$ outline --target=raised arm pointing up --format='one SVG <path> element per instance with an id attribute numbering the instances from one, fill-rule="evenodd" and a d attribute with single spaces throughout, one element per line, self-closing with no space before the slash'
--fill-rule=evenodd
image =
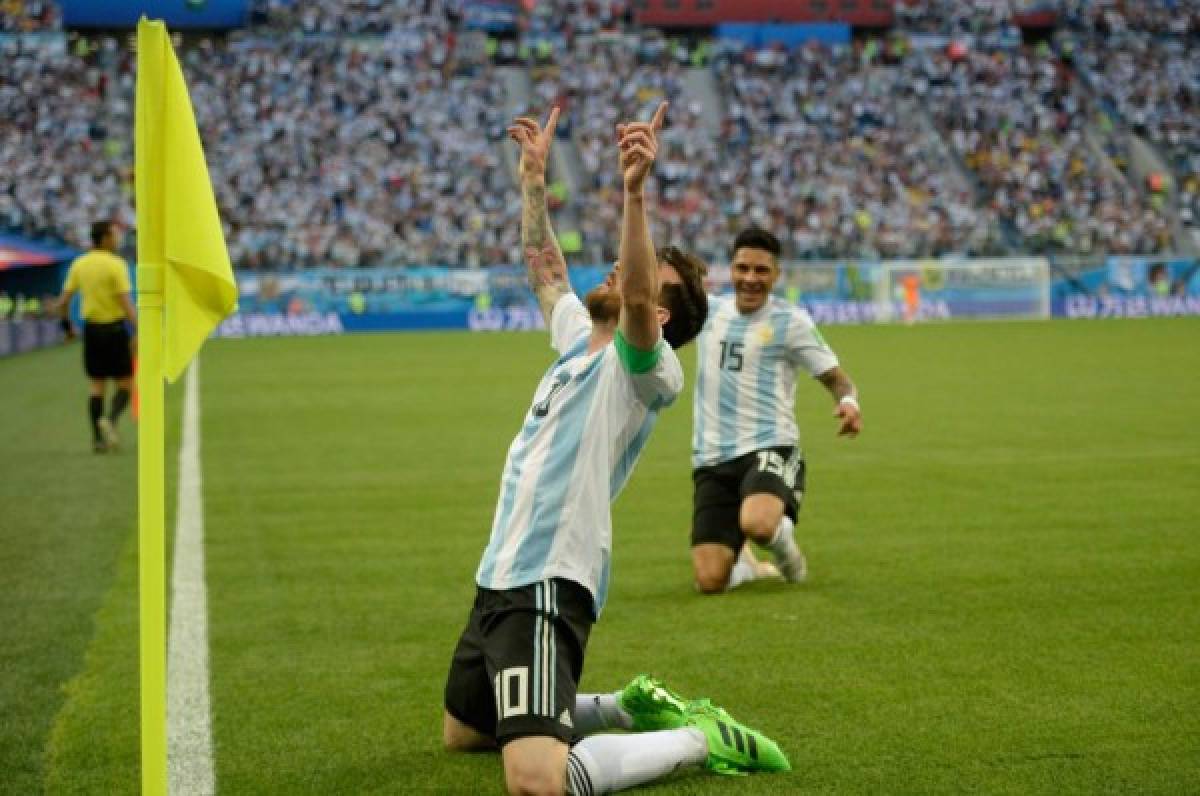
<path id="1" fill-rule="evenodd" d="M 650 236 L 644 196 L 644 184 L 657 154 L 657 133 L 661 130 L 668 105 L 664 102 L 659 105 L 651 121 L 617 125 L 620 166 L 624 184 L 624 205 L 619 254 L 620 259 L 619 286 L 623 303 L 618 327 L 629 344 L 641 350 L 651 350 L 661 337 L 660 296 L 660 272 L 653 243 Z"/>
<path id="2" fill-rule="evenodd" d="M 518 118 L 507 130 L 508 134 L 521 147 L 519 174 L 522 196 L 522 244 L 530 287 L 536 296 L 545 321 L 549 324 L 551 311 L 561 297 L 571 290 L 565 260 L 550 223 L 546 200 L 545 176 L 547 163 L 560 108 L 554 107 L 544 127 L 540 127 L 537 120 L 527 117 Z"/>

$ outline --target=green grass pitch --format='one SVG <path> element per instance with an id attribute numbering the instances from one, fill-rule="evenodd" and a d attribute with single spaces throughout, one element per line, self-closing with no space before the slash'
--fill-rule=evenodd
<path id="1" fill-rule="evenodd" d="M 692 592 L 688 554 L 691 352 L 687 353 L 688 393 L 662 420 L 614 513 L 615 558 L 610 603 L 590 642 L 582 689 L 612 691 L 640 670 L 658 674 L 683 694 L 709 697 L 779 741 L 795 765 L 792 774 L 730 779 L 692 770 L 645 790 L 651 793 L 1195 793 L 1200 781 L 1200 321 L 1164 320 L 827 328 L 826 335 L 861 388 L 867 430 L 857 441 L 835 439 L 829 400 L 817 384 L 800 384 L 798 412 L 809 464 L 809 492 L 798 529 L 812 572 L 806 585 L 757 584 L 728 596 L 704 599 Z M 501 768 L 494 755 L 449 757 L 440 751 L 441 690 L 449 654 L 471 604 L 472 576 L 488 532 L 504 454 L 551 354 L 543 334 L 470 335 L 460 333 L 211 342 L 202 353 L 201 396 L 215 755 L 218 792 L 232 794 L 502 793 Z M 0 793 L 135 793 L 138 788 L 134 452 L 99 458 L 88 451 L 77 347 L 0 360 L 0 498 Z M 168 462 L 175 462 L 181 389 L 169 396 Z"/>

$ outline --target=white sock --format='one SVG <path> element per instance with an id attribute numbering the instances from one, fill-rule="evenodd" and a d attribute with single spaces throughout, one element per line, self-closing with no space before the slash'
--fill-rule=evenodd
<path id="1" fill-rule="evenodd" d="M 567 773 L 567 793 L 577 796 L 594 796 L 628 788 L 658 779 L 685 765 L 702 764 L 708 757 L 707 742 L 703 733 L 695 728 L 664 730 L 633 735 L 608 734 L 589 736 L 573 747 L 568 756 Z"/>
<path id="2" fill-rule="evenodd" d="M 608 693 L 606 694 L 577 694 L 573 716 L 574 727 L 577 733 L 584 735 L 606 730 L 632 730 L 634 720 L 619 706 L 618 693 Z"/>
<path id="3" fill-rule="evenodd" d="M 731 571 L 725 591 L 731 591 L 746 582 L 756 579 L 757 575 L 755 566 L 748 553 L 747 547 L 750 542 L 745 542 Z"/>
<path id="4" fill-rule="evenodd" d="M 793 534 L 794 524 L 790 517 L 784 515 L 777 526 L 775 533 L 770 542 L 766 545 L 778 559 L 782 560 L 798 552 Z"/>

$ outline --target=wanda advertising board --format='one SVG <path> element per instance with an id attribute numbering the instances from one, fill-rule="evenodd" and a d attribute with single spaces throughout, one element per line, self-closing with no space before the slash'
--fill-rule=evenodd
<path id="1" fill-rule="evenodd" d="M 707 27 L 729 22 L 795 23 L 824 22 L 840 22 L 858 26 L 880 27 L 889 26 L 894 22 L 893 0 L 634 0 L 633 6 L 639 24 L 686 27 Z"/>

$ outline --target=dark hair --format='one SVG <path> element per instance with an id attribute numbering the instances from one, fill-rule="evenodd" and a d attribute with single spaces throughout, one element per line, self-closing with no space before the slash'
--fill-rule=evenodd
<path id="1" fill-rule="evenodd" d="M 112 220 L 95 221 L 91 224 L 90 235 L 91 241 L 93 246 L 99 246 L 105 237 L 107 236 L 114 225 Z"/>
<path id="2" fill-rule="evenodd" d="M 663 337 L 674 349 L 678 349 L 690 342 L 699 334 L 707 318 L 708 306 L 704 282 L 708 267 L 702 260 L 673 246 L 657 249 L 656 255 L 659 262 L 671 265 L 679 274 L 682 284 L 662 284 L 659 303 L 669 311 L 670 317 L 663 327 Z"/>
<path id="3" fill-rule="evenodd" d="M 736 254 L 737 250 L 744 247 L 764 250 L 773 255 L 776 259 L 780 257 L 782 250 L 779 240 L 771 233 L 763 228 L 751 227 L 740 232 L 734 240 L 731 254 Z"/>

